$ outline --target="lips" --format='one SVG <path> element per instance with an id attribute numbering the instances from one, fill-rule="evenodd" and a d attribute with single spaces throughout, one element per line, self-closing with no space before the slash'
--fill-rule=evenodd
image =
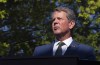
<path id="1" fill-rule="evenodd" d="M 60 28 L 58 26 L 54 26 L 54 30 L 56 30 Z"/>

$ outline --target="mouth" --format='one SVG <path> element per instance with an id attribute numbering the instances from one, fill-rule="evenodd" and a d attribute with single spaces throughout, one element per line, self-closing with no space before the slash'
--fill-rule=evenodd
<path id="1" fill-rule="evenodd" d="M 54 30 L 56 30 L 60 28 L 58 26 L 54 26 Z"/>

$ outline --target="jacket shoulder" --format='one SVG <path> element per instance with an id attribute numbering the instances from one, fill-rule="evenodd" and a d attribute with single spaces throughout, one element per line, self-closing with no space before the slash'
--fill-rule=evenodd
<path id="1" fill-rule="evenodd" d="M 47 48 L 51 45 L 50 44 L 46 44 L 44 45 L 38 46 L 34 49 L 40 49 Z"/>
<path id="2" fill-rule="evenodd" d="M 93 49 L 93 47 L 85 44 L 74 41 L 73 40 L 74 45 L 76 45 L 79 49 L 80 50 L 88 50 Z"/>
<path id="3" fill-rule="evenodd" d="M 35 47 L 33 54 L 33 56 L 39 56 L 43 54 L 49 50 L 51 46 L 50 44 L 47 44 L 43 45 Z"/>
<path id="4" fill-rule="evenodd" d="M 79 44 L 78 48 L 81 50 L 85 51 L 92 50 L 93 50 L 93 47 L 85 44 Z"/>

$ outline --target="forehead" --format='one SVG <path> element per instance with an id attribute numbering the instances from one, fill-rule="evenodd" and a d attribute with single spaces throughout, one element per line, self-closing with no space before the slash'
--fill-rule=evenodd
<path id="1" fill-rule="evenodd" d="M 56 11 L 52 13 L 52 18 L 61 17 L 61 18 L 65 18 L 67 14 L 65 12 L 61 11 Z"/>

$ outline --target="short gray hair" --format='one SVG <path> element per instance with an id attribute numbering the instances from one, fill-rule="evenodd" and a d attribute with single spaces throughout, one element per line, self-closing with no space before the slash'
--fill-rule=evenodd
<path id="1" fill-rule="evenodd" d="M 62 11 L 66 13 L 67 14 L 69 15 L 65 16 L 69 19 L 67 20 L 76 20 L 76 17 L 74 11 L 70 9 L 67 7 L 58 7 L 56 8 L 55 8 L 53 12 L 57 11 L 61 12 Z"/>

